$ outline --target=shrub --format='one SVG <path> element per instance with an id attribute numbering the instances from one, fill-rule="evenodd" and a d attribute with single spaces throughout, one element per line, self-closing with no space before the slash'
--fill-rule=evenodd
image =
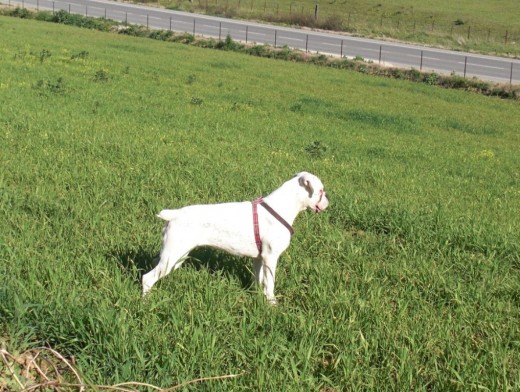
<path id="1" fill-rule="evenodd" d="M 172 31 L 164 30 L 153 30 L 148 36 L 148 38 L 151 38 L 157 40 L 166 41 L 170 39 L 172 37 L 173 33 Z"/>
<path id="2" fill-rule="evenodd" d="M 138 37 L 146 37 L 148 34 L 148 30 L 146 27 L 135 25 L 130 25 L 128 26 L 124 26 L 118 29 L 118 33 L 120 34 Z"/>
<path id="3" fill-rule="evenodd" d="M 10 12 L 8 12 L 8 15 L 11 16 L 20 18 L 25 19 L 31 18 L 31 16 L 32 16 L 30 11 L 24 8 L 18 7 L 15 8 L 15 9 Z"/>
<path id="4" fill-rule="evenodd" d="M 267 53 L 268 49 L 269 48 L 265 45 L 255 45 L 251 47 L 246 49 L 246 53 L 250 54 L 251 55 L 261 57 L 265 57 Z"/>
<path id="5" fill-rule="evenodd" d="M 439 75 L 436 73 L 435 72 L 427 74 L 424 80 L 425 83 L 429 85 L 434 85 L 438 84 L 439 79 Z"/>
<path id="6" fill-rule="evenodd" d="M 185 44 L 190 44 L 194 42 L 195 41 L 195 37 L 191 34 L 187 33 L 182 33 L 184 34 L 175 35 L 172 37 L 171 37 L 170 41 L 175 42 L 177 42 Z"/>
<path id="7" fill-rule="evenodd" d="M 220 41 L 216 46 L 217 49 L 227 50 L 231 51 L 235 51 L 239 50 L 243 48 L 243 45 L 240 44 L 232 39 L 232 37 L 228 34 L 225 39 L 224 41 Z"/>

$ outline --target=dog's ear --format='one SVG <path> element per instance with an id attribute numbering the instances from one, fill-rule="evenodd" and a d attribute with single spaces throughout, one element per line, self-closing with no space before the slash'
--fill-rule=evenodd
<path id="1" fill-rule="evenodd" d="M 308 193 L 311 198 L 314 192 L 310 176 L 306 173 L 302 173 L 299 178 L 299 182 L 300 186 L 304 187 Z"/>

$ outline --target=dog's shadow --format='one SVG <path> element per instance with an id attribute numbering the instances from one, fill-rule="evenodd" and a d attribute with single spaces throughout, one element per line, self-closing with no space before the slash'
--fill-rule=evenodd
<path id="1" fill-rule="evenodd" d="M 196 270 L 201 270 L 205 269 L 212 273 L 220 272 L 224 275 L 229 275 L 238 280 L 243 288 L 247 289 L 251 287 L 254 280 L 251 268 L 252 263 L 249 259 L 234 256 L 222 251 L 207 247 L 201 247 L 193 250 L 189 253 L 181 268 L 192 268 Z M 135 278 L 136 283 L 141 284 L 142 276 L 154 268 L 157 264 L 160 256 L 156 253 L 143 248 L 139 248 L 136 250 L 126 250 L 113 252 L 111 256 L 117 260 L 124 272 Z M 175 275 L 175 270 L 170 273 Z"/>

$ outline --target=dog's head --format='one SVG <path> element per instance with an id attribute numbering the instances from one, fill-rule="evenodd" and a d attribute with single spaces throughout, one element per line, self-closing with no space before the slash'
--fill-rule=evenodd
<path id="1" fill-rule="evenodd" d="M 307 196 L 304 201 L 305 208 L 309 208 L 313 210 L 318 213 L 324 210 L 328 207 L 329 203 L 327 194 L 324 190 L 323 184 L 319 178 L 312 174 L 307 172 L 301 172 L 296 175 L 299 185 L 304 189 Z"/>

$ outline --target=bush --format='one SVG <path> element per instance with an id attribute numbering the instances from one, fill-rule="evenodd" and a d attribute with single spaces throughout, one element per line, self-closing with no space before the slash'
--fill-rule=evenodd
<path id="1" fill-rule="evenodd" d="M 435 72 L 427 74 L 424 80 L 425 83 L 429 85 L 437 85 L 439 81 L 439 75 L 436 73 Z"/>
<path id="2" fill-rule="evenodd" d="M 111 26 L 115 23 L 107 20 L 97 19 L 91 18 L 76 14 L 70 14 L 64 10 L 58 10 L 54 15 L 51 20 L 52 22 L 58 23 L 80 27 L 99 30 L 102 31 L 109 31 L 110 26 Z"/>
<path id="3" fill-rule="evenodd" d="M 173 32 L 165 30 L 154 30 L 147 36 L 150 38 L 163 41 L 167 41 L 168 40 L 173 36 Z"/>
<path id="4" fill-rule="evenodd" d="M 220 41 L 216 46 L 217 49 L 227 50 L 231 51 L 235 51 L 239 50 L 243 48 L 243 45 L 240 44 L 232 39 L 230 35 L 228 34 L 225 39 L 224 41 Z"/>
<path id="5" fill-rule="evenodd" d="M 8 14 L 9 15 L 11 16 L 20 18 L 25 19 L 31 18 L 32 15 L 30 11 L 24 8 L 16 7 L 13 11 Z"/>
<path id="6" fill-rule="evenodd" d="M 246 53 L 247 53 L 254 56 L 261 57 L 265 57 L 267 53 L 268 49 L 269 48 L 265 45 L 255 45 L 251 47 L 246 49 Z"/>
<path id="7" fill-rule="evenodd" d="M 128 26 L 123 26 L 117 30 L 119 34 L 127 35 L 131 36 L 140 37 L 146 37 L 148 34 L 148 29 L 146 29 L 146 27 L 135 25 L 130 25 Z"/>

